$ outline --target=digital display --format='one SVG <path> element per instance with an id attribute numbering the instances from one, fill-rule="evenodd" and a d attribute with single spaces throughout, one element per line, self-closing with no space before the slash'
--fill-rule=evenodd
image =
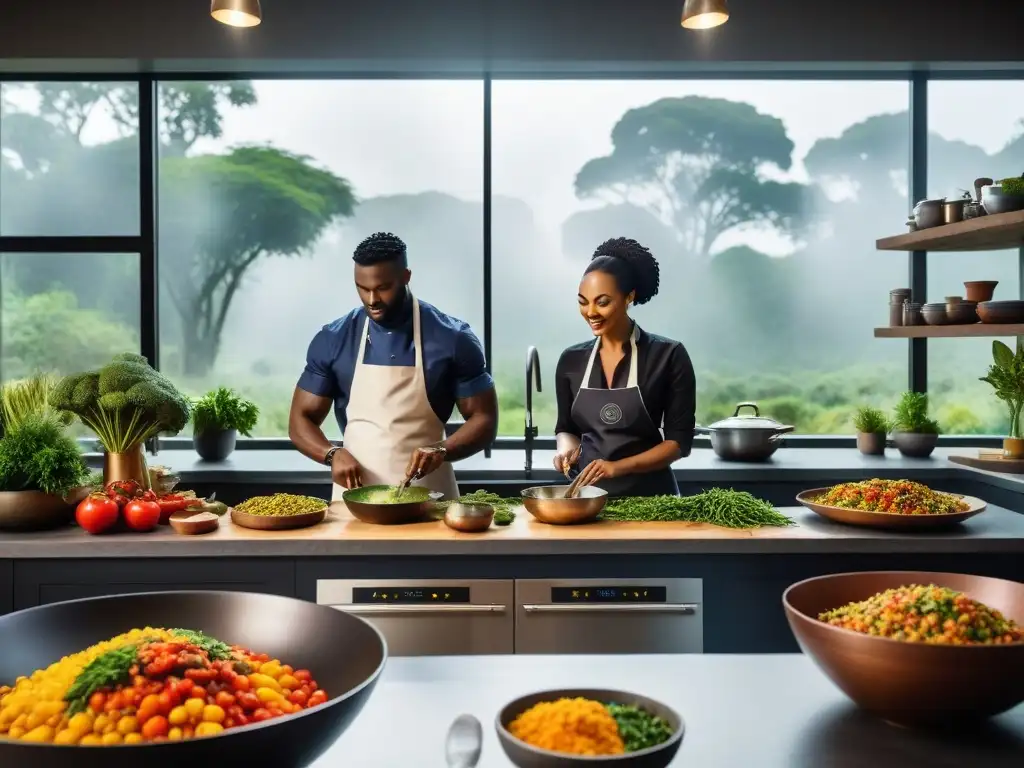
<path id="1" fill-rule="evenodd" d="M 470 600 L 470 587 L 391 587 L 359 587 L 353 588 L 353 604 L 370 604 L 379 603 L 406 604 L 457 603 L 468 604 Z"/>
<path id="2" fill-rule="evenodd" d="M 552 603 L 558 604 L 588 602 L 604 602 L 621 603 L 625 602 L 644 603 L 665 603 L 667 599 L 667 588 L 663 586 L 591 586 L 587 587 L 552 587 L 551 596 Z"/>

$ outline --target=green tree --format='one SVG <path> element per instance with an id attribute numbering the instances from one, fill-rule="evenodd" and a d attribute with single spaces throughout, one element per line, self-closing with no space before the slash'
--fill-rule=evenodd
<path id="1" fill-rule="evenodd" d="M 766 170 L 785 171 L 791 167 L 794 146 L 781 119 L 758 112 L 751 104 L 716 98 L 689 96 L 680 98 L 665 98 L 626 112 L 611 130 L 613 149 L 609 155 L 590 160 L 579 170 L 575 182 L 576 196 L 630 203 L 648 209 L 677 233 L 685 254 L 706 264 L 719 237 L 741 226 L 766 225 L 789 234 L 797 234 L 808 206 L 806 186 L 767 178 Z"/>

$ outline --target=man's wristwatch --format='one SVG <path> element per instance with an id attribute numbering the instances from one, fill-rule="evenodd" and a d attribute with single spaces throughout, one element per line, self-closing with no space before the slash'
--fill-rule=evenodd
<path id="1" fill-rule="evenodd" d="M 323 464 L 331 468 L 334 454 L 339 450 L 339 446 L 335 446 L 328 450 L 323 459 Z"/>

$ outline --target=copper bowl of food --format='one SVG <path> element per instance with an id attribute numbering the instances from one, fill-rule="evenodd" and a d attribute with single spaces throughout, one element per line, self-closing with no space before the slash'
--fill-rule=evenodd
<path id="1" fill-rule="evenodd" d="M 935 645 L 874 636 L 831 625 L 818 619 L 820 614 L 901 586 L 932 584 L 958 591 L 1021 625 L 1024 620 L 1024 584 L 995 578 L 949 573 L 898 571 L 829 574 L 790 585 L 782 597 L 786 617 L 801 649 L 848 696 L 863 709 L 897 725 L 917 727 L 955 727 L 998 715 L 1024 702 L 1024 642 L 995 645 Z"/>
<path id="2" fill-rule="evenodd" d="M 521 491 L 523 506 L 540 522 L 557 525 L 575 524 L 589 522 L 597 518 L 606 504 L 608 492 L 596 486 L 585 486 L 578 488 L 576 495 L 567 499 L 566 494 L 570 486 L 566 485 L 532 486 Z"/>

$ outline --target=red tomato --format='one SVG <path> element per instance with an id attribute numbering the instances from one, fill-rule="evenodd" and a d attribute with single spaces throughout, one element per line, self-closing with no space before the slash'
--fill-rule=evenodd
<path id="1" fill-rule="evenodd" d="M 175 684 L 175 692 L 179 698 L 188 698 L 195 684 L 191 679 L 185 678 L 186 679 L 178 680 Z"/>
<path id="2" fill-rule="evenodd" d="M 169 728 L 169 724 L 166 718 L 161 715 L 156 715 L 146 720 L 142 727 L 142 734 L 144 739 L 150 740 L 154 740 L 167 735 Z"/>
<path id="3" fill-rule="evenodd" d="M 311 708 L 317 706 L 326 702 L 327 698 L 326 693 L 320 690 L 316 690 L 308 699 L 307 706 Z"/>
<path id="4" fill-rule="evenodd" d="M 235 697 L 226 691 L 221 691 L 216 694 L 215 703 L 226 710 L 235 703 Z"/>
<path id="5" fill-rule="evenodd" d="M 89 703 L 89 708 L 93 710 L 97 714 L 102 712 L 104 708 L 106 697 L 104 693 L 100 692 L 95 692 L 90 696 Z"/>
<path id="6" fill-rule="evenodd" d="M 91 534 L 98 534 L 109 529 L 117 523 L 119 515 L 118 504 L 113 500 L 99 494 L 92 494 L 82 501 L 76 508 L 75 517 L 79 526 Z"/>
<path id="7" fill-rule="evenodd" d="M 261 703 L 258 697 L 253 692 L 240 692 L 237 697 L 238 704 L 245 710 L 251 712 L 260 708 L 261 708 Z"/>
<path id="8" fill-rule="evenodd" d="M 271 719 L 272 715 L 267 709 L 262 707 L 255 710 L 252 714 L 250 718 L 252 722 L 260 722 Z"/>
<path id="9" fill-rule="evenodd" d="M 237 692 L 244 692 L 250 690 L 251 685 L 248 677 L 241 675 L 237 675 L 231 682 L 233 689 Z"/>
<path id="10" fill-rule="evenodd" d="M 150 531 L 156 528 L 159 523 L 161 512 L 159 504 L 155 502 L 140 500 L 130 501 L 124 508 L 125 521 L 130 529 L 141 532 Z"/>

